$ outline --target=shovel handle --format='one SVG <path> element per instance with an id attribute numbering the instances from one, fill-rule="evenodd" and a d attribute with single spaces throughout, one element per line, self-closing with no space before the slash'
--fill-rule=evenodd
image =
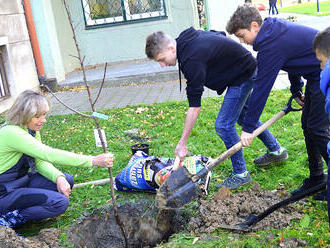
<path id="1" fill-rule="evenodd" d="M 223 153 L 218 157 L 206 165 L 207 169 L 210 171 L 214 169 L 214 167 L 226 160 L 226 159 L 230 157 L 242 148 L 242 146 L 241 142 L 239 142 L 237 143 L 229 149 Z M 253 132 L 253 137 L 255 138 L 271 125 L 279 119 L 286 114 L 286 112 L 282 110 L 270 119 L 267 121 Z"/>
<path id="2" fill-rule="evenodd" d="M 176 170 L 180 168 L 180 163 L 181 165 L 180 160 L 180 159 L 177 155 L 175 158 L 175 160 L 173 166 L 173 170 Z"/>

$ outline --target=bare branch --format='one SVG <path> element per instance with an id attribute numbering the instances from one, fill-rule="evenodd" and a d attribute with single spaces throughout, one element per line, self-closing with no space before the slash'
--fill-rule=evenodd
<path id="1" fill-rule="evenodd" d="M 75 113 L 76 113 L 84 117 L 91 118 L 93 118 L 93 116 L 84 114 L 72 108 L 66 104 L 54 94 L 51 90 L 47 85 L 43 84 L 42 86 L 46 88 L 52 95 L 52 96 L 56 98 L 56 100 L 66 107 L 67 108 L 74 112 Z"/>
<path id="2" fill-rule="evenodd" d="M 70 56 L 79 60 L 80 60 L 78 56 L 72 55 L 70 53 L 69 57 Z"/>
<path id="3" fill-rule="evenodd" d="M 98 92 L 97 96 L 94 101 L 93 104 L 93 108 L 96 103 L 99 97 L 103 87 L 105 81 L 107 66 L 107 62 L 105 63 L 104 72 L 103 79 L 101 83 L 101 85 Z"/>
<path id="4" fill-rule="evenodd" d="M 77 51 L 79 60 L 80 60 L 80 64 L 82 69 L 84 82 L 85 83 L 89 99 L 90 105 L 92 109 L 93 113 L 95 110 L 94 106 L 95 102 L 93 103 L 89 86 L 87 82 L 86 73 L 84 65 L 85 56 L 82 58 L 80 51 L 80 50 L 74 28 L 69 10 L 67 5 L 66 0 L 62 0 L 63 3 L 68 17 L 71 28 L 73 33 L 73 37 Z M 125 247 L 128 248 L 128 240 L 124 229 L 123 224 L 118 213 L 118 209 L 114 192 L 114 185 L 112 172 L 112 168 L 108 168 L 109 175 L 110 181 L 111 196 L 113 203 L 113 205 L 114 215 L 117 223 L 120 228 L 125 241 Z M 100 137 L 101 142 L 104 153 L 106 153 L 106 149 L 105 142 L 103 139 L 103 135 L 101 133 L 101 129 L 97 118 L 93 116 L 93 118 L 97 127 L 99 137 Z"/>

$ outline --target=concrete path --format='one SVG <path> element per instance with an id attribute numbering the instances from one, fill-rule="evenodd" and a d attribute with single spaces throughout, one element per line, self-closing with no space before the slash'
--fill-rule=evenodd
<path id="1" fill-rule="evenodd" d="M 96 107 L 97 110 L 122 107 L 128 105 L 149 104 L 170 101 L 181 101 L 186 100 L 185 85 L 183 85 L 183 89 L 180 94 L 178 79 L 178 71 L 177 67 L 170 67 L 162 68 L 156 63 L 146 59 L 138 60 L 119 63 L 113 63 L 108 65 L 107 70 L 105 84 Z M 71 107 L 81 112 L 90 111 L 90 107 L 86 91 L 83 90 L 79 91 L 62 91 L 55 94 Z M 300 15 L 294 15 L 298 17 L 296 22 L 322 30 L 330 25 L 330 16 L 319 17 Z M 97 87 L 103 79 L 104 70 L 104 66 L 100 66 L 87 71 L 87 79 L 91 87 L 92 96 L 96 97 L 98 91 Z M 65 81 L 59 83 L 59 87 L 70 86 L 76 86 L 83 85 L 82 74 L 81 70 L 68 75 Z M 61 104 L 53 97 L 49 95 L 52 107 L 50 114 L 54 115 L 63 114 L 69 114 L 73 112 Z M 281 71 L 277 78 L 273 89 L 283 89 L 289 87 L 289 83 L 287 73 Z M 210 90 L 206 88 L 202 97 L 217 96 L 216 92 Z M 295 14 L 289 14 L 281 13 L 276 17 L 286 18 Z M 261 12 L 263 17 L 269 16 L 267 11 Z M 246 46 L 251 52 L 255 54 L 250 46 Z"/>
<path id="2" fill-rule="evenodd" d="M 182 92 L 180 93 L 178 80 L 172 80 L 174 81 L 160 82 L 152 82 L 128 85 L 122 85 L 111 87 L 105 87 L 103 88 L 98 101 L 95 107 L 97 110 L 122 107 L 130 105 L 149 104 L 171 101 L 181 101 L 186 100 L 185 83 L 183 83 Z M 57 92 L 56 96 L 71 107 L 81 112 L 91 111 L 86 90 L 79 91 L 69 91 Z M 73 112 L 68 109 L 57 101 L 53 96 L 48 95 L 51 103 L 51 108 L 50 115 L 56 115 L 69 114 Z M 280 74 L 277 79 L 273 89 L 282 89 L 288 87 L 288 80 L 286 74 Z M 203 97 L 213 97 L 218 96 L 216 92 L 205 88 L 203 95 Z M 92 98 L 95 99 L 99 88 L 91 88 Z"/>

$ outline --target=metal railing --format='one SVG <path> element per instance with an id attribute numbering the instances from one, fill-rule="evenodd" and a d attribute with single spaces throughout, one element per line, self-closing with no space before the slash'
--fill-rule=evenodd
<path id="1" fill-rule="evenodd" d="M 95 26 L 107 24 L 117 24 L 146 19 L 153 18 L 158 18 L 166 16 L 165 5 L 164 0 L 82 0 L 82 3 L 85 16 L 85 20 L 86 26 Z"/>

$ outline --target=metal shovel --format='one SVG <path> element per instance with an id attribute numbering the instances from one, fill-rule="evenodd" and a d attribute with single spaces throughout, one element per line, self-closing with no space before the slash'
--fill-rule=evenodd
<path id="1" fill-rule="evenodd" d="M 157 192 L 156 199 L 156 203 L 159 207 L 168 208 L 178 208 L 188 203 L 193 199 L 200 195 L 201 191 L 198 183 L 199 179 L 204 178 L 208 172 L 214 169 L 217 165 L 221 163 L 234 154 L 242 148 L 241 142 L 239 142 L 233 146 L 229 149 L 223 153 L 217 158 L 208 162 L 204 168 L 195 175 L 191 175 L 185 167 L 181 167 L 178 169 L 173 171 L 169 178 L 161 185 Z M 291 106 L 293 98 L 294 97 L 290 97 L 286 107 L 281 111 L 274 116 L 253 132 L 253 136 L 256 137 L 271 125 L 283 116 L 292 111 L 299 111 L 302 109 L 296 109 Z"/>

